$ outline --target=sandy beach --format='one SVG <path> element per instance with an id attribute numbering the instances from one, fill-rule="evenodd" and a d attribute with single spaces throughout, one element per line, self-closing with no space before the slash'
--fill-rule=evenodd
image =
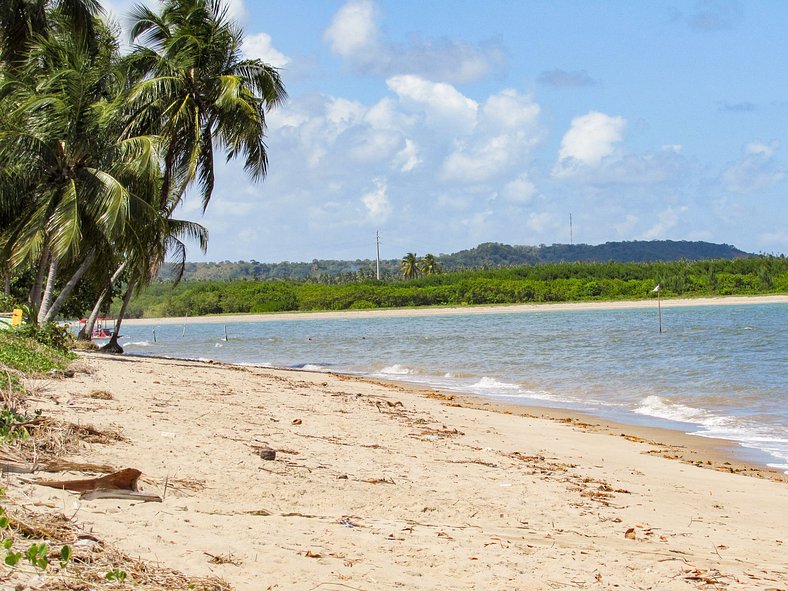
<path id="1" fill-rule="evenodd" d="M 496 314 L 572 310 L 607 310 L 657 307 L 656 297 L 649 300 L 625 301 L 550 303 L 451 307 L 433 307 L 398 309 L 355 310 L 258 314 L 219 315 L 191 317 L 186 321 L 198 323 L 221 323 L 346 318 L 397 317 L 482 314 Z M 692 298 L 662 299 L 661 304 L 665 308 L 695 306 L 788 303 L 788 295 L 771 295 L 767 296 L 737 296 L 706 298 Z M 184 324 L 184 318 L 148 318 L 124 320 L 124 324 Z"/>
<path id="2" fill-rule="evenodd" d="M 34 478 L 9 475 L 8 495 L 21 505 L 58 507 L 84 528 L 135 557 L 162 563 L 194 576 L 218 575 L 239 590 L 524 589 L 741 589 L 788 590 L 788 476 L 735 464 L 726 458 L 725 444 L 665 431 L 607 424 L 567 414 L 524 409 L 520 414 L 479 400 L 334 374 L 242 367 L 187 361 L 85 354 L 74 378 L 39 381 L 36 403 L 47 415 L 122 433 L 123 441 L 91 445 L 69 459 L 141 470 L 143 491 L 164 497 L 161 503 L 109 499 L 83 500 L 75 493 L 37 485 Z M 85 478 L 85 473 L 61 473 L 57 478 Z"/>

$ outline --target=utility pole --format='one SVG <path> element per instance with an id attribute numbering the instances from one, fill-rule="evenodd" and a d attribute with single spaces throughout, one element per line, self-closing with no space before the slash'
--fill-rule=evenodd
<path id="1" fill-rule="evenodd" d="M 573 245 L 573 229 L 572 218 L 572 214 L 570 211 L 569 215 L 570 233 L 570 246 Z"/>
<path id="2" fill-rule="evenodd" d="M 380 235 L 379 231 L 376 231 L 376 278 L 379 282 L 380 280 Z"/>

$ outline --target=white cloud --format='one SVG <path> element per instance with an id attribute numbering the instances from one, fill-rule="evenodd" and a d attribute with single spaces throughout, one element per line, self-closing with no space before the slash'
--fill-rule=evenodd
<path id="1" fill-rule="evenodd" d="M 242 49 L 246 58 L 251 59 L 259 59 L 277 68 L 283 68 L 291 61 L 286 56 L 274 48 L 272 44 L 272 39 L 270 35 L 266 33 L 259 33 L 245 37 Z"/>
<path id="2" fill-rule="evenodd" d="M 387 80 L 387 86 L 398 95 L 405 104 L 409 104 L 424 112 L 428 124 L 438 127 L 446 126 L 461 131 L 470 131 L 475 124 L 477 112 L 479 108 L 478 103 L 462 94 L 452 85 L 445 83 L 436 83 L 414 75 L 393 76 Z"/>
<path id="3" fill-rule="evenodd" d="M 639 221 L 638 217 L 632 214 L 627 214 L 622 222 L 618 224 L 613 225 L 618 235 L 625 237 L 630 236 L 635 227 Z"/>
<path id="4" fill-rule="evenodd" d="M 419 157 L 419 150 L 416 142 L 410 139 L 405 139 L 405 146 L 398 152 L 394 161 L 394 166 L 399 167 L 400 172 L 410 172 L 420 165 L 422 161 Z"/>
<path id="5" fill-rule="evenodd" d="M 533 212 L 528 215 L 526 225 L 529 229 L 538 234 L 542 234 L 545 230 L 554 225 L 555 219 L 553 215 L 549 212 L 541 212 L 539 213 Z"/>
<path id="6" fill-rule="evenodd" d="M 518 95 L 514 90 L 505 90 L 500 93 L 489 97 L 477 112 L 477 117 L 464 119 L 468 127 L 468 136 L 457 138 L 453 151 L 447 156 L 441 171 L 442 178 L 453 182 L 476 183 L 487 181 L 511 171 L 528 158 L 533 148 L 541 140 L 538 128 L 539 106 L 528 96 Z"/>
<path id="7" fill-rule="evenodd" d="M 758 141 L 751 142 L 745 146 L 745 153 L 749 155 L 760 155 L 769 158 L 773 156 L 776 153 L 780 146 L 780 141 L 774 140 L 768 144 Z"/>
<path id="8" fill-rule="evenodd" d="M 374 179 L 375 188 L 362 196 L 361 200 L 366 209 L 368 218 L 371 222 L 379 224 L 385 222 L 388 218 L 392 210 L 391 205 L 387 196 L 387 189 L 386 182 L 382 179 Z"/>
<path id="9" fill-rule="evenodd" d="M 681 219 L 682 215 L 688 211 L 688 207 L 684 206 L 679 206 L 675 208 L 670 206 L 658 214 L 657 218 L 657 222 L 642 235 L 642 240 L 649 240 L 662 239 L 666 238 L 666 233 L 677 225 Z"/>
<path id="10" fill-rule="evenodd" d="M 784 180 L 787 172 L 775 161 L 774 157 L 780 146 L 779 141 L 775 140 L 767 144 L 759 141 L 749 143 L 744 148 L 744 155 L 738 160 L 729 165 L 722 173 L 721 178 L 724 186 L 730 191 L 737 193 L 754 193 L 765 189 Z"/>
<path id="11" fill-rule="evenodd" d="M 604 158 L 609 157 L 615 154 L 615 144 L 623 140 L 623 131 L 626 125 L 626 120 L 622 117 L 613 117 L 600 112 L 591 112 L 587 114 L 573 119 L 570 128 L 563 137 L 559 152 L 558 161 L 553 171 L 554 175 L 560 177 L 572 176 L 584 168 L 599 166 Z"/>
<path id="12" fill-rule="evenodd" d="M 461 41 L 441 40 L 424 40 L 412 35 L 407 45 L 392 42 L 384 38 L 379 27 L 380 12 L 376 3 L 371 0 L 350 0 L 337 11 L 323 36 L 332 52 L 344 59 L 347 65 L 360 73 L 382 76 L 405 74 L 415 74 L 434 79 L 451 82 L 469 82 L 481 79 L 504 62 L 505 51 L 496 43 L 489 42 L 476 47 Z"/>
<path id="13" fill-rule="evenodd" d="M 324 38 L 329 44 L 333 52 L 345 58 L 362 55 L 375 48 L 377 43 L 378 31 L 376 20 L 377 12 L 375 4 L 369 0 L 354 0 L 342 6 L 334 16 L 330 25 L 324 33 Z"/>
<path id="14" fill-rule="evenodd" d="M 507 200 L 514 203 L 522 204 L 526 204 L 532 201 L 534 197 L 538 194 L 537 186 L 528 178 L 527 174 L 522 174 L 521 176 L 505 184 L 501 195 Z"/>
<path id="15" fill-rule="evenodd" d="M 235 20 L 241 23 L 245 22 L 247 15 L 247 11 L 244 0 L 225 0 L 224 5 L 227 10 L 227 16 L 231 19 Z"/>

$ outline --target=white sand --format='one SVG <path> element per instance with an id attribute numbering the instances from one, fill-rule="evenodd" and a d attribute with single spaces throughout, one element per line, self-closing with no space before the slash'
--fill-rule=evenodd
<path id="1" fill-rule="evenodd" d="M 601 302 L 549 303 L 455 307 L 436 307 L 318 312 L 304 312 L 261 314 L 238 314 L 189 317 L 187 322 L 204 323 L 220 323 L 247 322 L 345 318 L 394 317 L 515 313 L 569 310 L 598 310 L 629 309 L 657 307 L 656 297 L 649 300 Z M 788 303 L 788 295 L 771 295 L 767 296 L 739 296 L 689 299 L 669 299 L 660 301 L 663 307 L 676 307 L 725 305 Z M 149 318 L 124 320 L 124 324 L 183 324 L 184 318 Z"/>
<path id="2" fill-rule="evenodd" d="M 94 372 L 45 384 L 46 412 L 73 421 L 122 429 L 129 442 L 92 446 L 76 459 L 142 469 L 147 492 L 167 492 L 163 504 L 110 500 L 80 501 L 76 494 L 14 481 L 8 492 L 22 503 L 54 503 L 95 533 L 136 556 L 165 563 L 192 575 L 218 574 L 240 590 L 367 590 L 730 589 L 788 589 L 788 482 L 785 478 L 763 479 L 702 468 L 662 457 L 664 445 L 633 442 L 606 432 L 592 433 L 558 422 L 470 408 L 404 387 L 326 374 L 234 367 L 194 362 L 89 355 L 85 362 Z M 258 444 L 278 449 L 275 461 L 261 460 L 256 451 Z M 111 392 L 111 401 L 88 397 L 95 388 Z M 235 564 L 212 564 L 211 555 L 231 559 Z"/>

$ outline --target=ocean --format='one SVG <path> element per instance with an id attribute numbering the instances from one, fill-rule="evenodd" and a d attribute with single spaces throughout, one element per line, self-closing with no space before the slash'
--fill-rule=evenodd
<path id="1" fill-rule="evenodd" d="M 700 436 L 720 438 L 740 443 L 741 458 L 788 471 L 788 304 L 773 304 L 676 307 L 662 308 L 663 333 L 658 332 L 657 307 L 613 310 L 550 310 L 516 313 L 325 319 L 267 320 L 262 322 L 204 323 L 186 318 L 183 324 L 147 324 L 123 325 L 120 342 L 128 354 L 214 360 L 242 364 L 337 372 L 399 380 L 444 390 L 474 394 L 499 402 L 570 409 L 625 423 L 669 428 Z"/>

